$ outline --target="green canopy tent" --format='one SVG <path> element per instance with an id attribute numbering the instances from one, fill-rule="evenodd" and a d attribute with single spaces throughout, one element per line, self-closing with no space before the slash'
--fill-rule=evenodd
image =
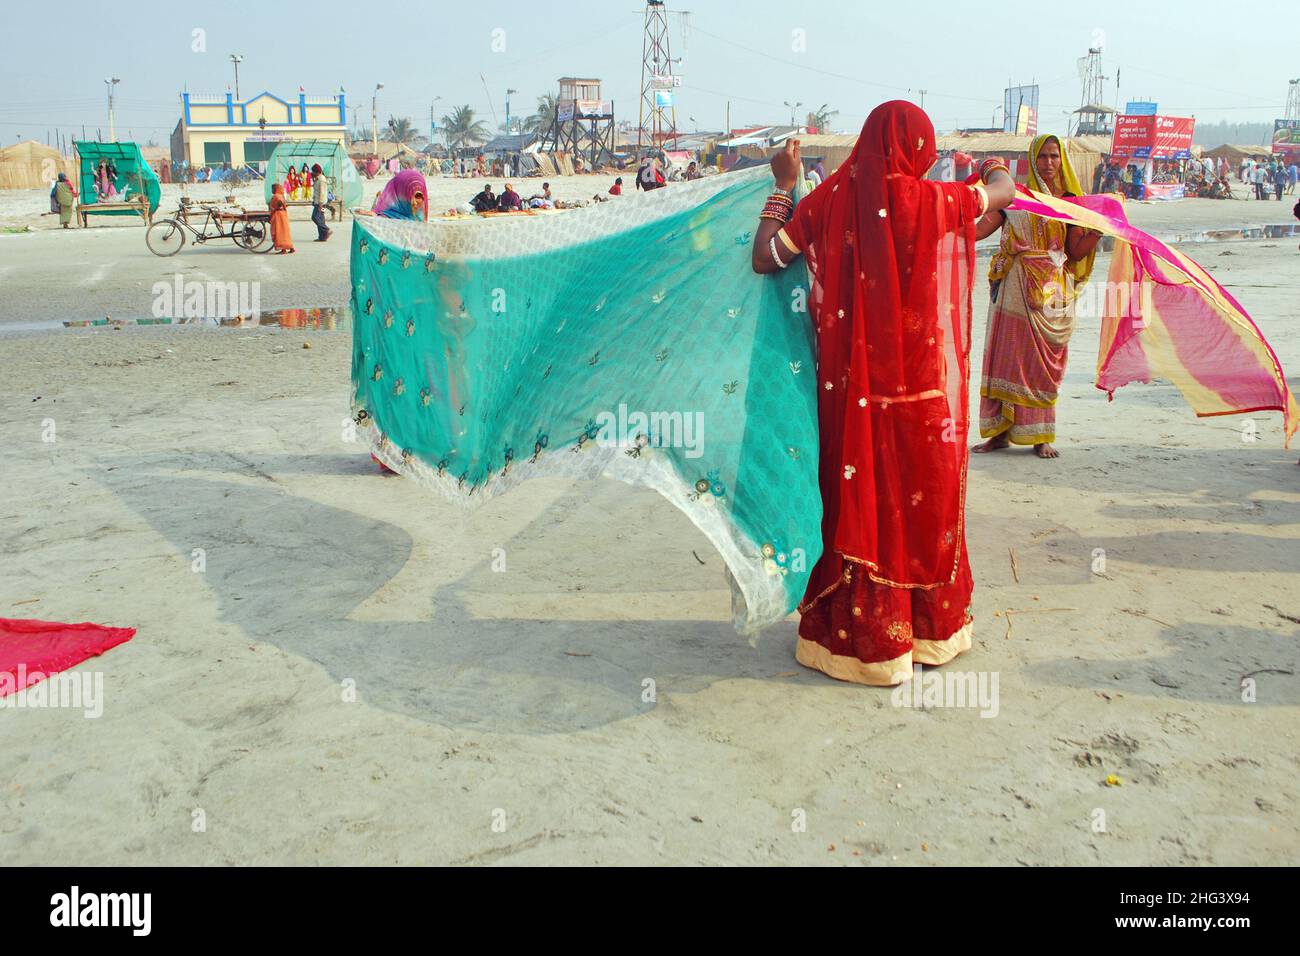
<path id="1" fill-rule="evenodd" d="M 318 162 L 329 180 L 329 189 L 335 199 L 341 199 L 345 208 L 355 207 L 361 203 L 363 187 L 355 165 L 347 155 L 340 140 L 307 139 L 286 141 L 276 146 L 268 161 L 265 179 L 265 197 L 269 204 L 273 185 L 277 182 L 284 183 L 289 167 L 300 168 L 305 163 L 309 169 Z"/>
<path id="2" fill-rule="evenodd" d="M 96 186 L 96 172 L 101 160 L 110 160 L 116 168 L 115 186 L 123 202 L 137 201 L 135 197 L 142 195 L 148 200 L 150 218 L 158 210 L 161 196 L 160 183 L 155 173 L 144 158 L 138 145 L 133 142 L 108 142 L 74 141 L 79 160 L 79 205 L 90 208 L 100 202 Z M 138 214 L 130 209 L 104 209 L 103 213 L 109 215 L 133 215 Z"/>

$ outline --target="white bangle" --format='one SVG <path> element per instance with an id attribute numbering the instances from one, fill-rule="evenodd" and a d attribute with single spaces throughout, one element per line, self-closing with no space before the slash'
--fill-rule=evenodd
<path id="1" fill-rule="evenodd" d="M 776 264 L 782 269 L 787 268 L 788 264 L 781 259 L 777 251 L 776 238 L 775 234 L 769 239 L 769 249 L 772 257 Z"/>
<path id="2" fill-rule="evenodd" d="M 987 190 L 982 184 L 977 184 L 972 187 L 977 193 L 980 199 L 981 205 L 980 211 L 978 215 L 982 217 L 987 213 L 989 206 L 989 199 Z"/>

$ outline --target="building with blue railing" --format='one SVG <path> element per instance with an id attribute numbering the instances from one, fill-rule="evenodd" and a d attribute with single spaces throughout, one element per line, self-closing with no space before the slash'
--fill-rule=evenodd
<path id="1" fill-rule="evenodd" d="M 172 159 L 186 162 L 193 166 L 218 166 L 228 163 L 234 166 L 266 162 L 277 144 L 289 140 L 315 139 L 345 142 L 346 105 L 344 92 L 322 96 L 299 92 L 295 98 L 286 100 L 264 91 L 247 100 L 236 100 L 232 93 L 216 94 L 181 93 L 182 114 L 171 140 Z"/>

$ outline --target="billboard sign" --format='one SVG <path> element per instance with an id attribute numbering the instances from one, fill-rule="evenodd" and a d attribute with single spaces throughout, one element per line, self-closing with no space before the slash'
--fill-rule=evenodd
<path id="1" fill-rule="evenodd" d="M 600 118 L 612 115 L 612 103 L 607 101 L 591 100 L 576 100 L 576 115 L 580 118 Z"/>
<path id="2" fill-rule="evenodd" d="M 1039 109 L 1039 89 L 1038 85 L 1008 87 L 1004 92 L 1003 114 L 1004 118 L 1003 132 L 1032 135 L 1037 133 Z"/>
<path id="3" fill-rule="evenodd" d="M 1191 118 L 1156 116 L 1155 121 L 1151 155 L 1154 159 L 1177 160 L 1186 160 L 1191 158 L 1191 148 L 1193 143 L 1195 119 Z"/>
<path id="4" fill-rule="evenodd" d="M 1143 116 L 1121 115 L 1116 118 L 1111 151 L 1114 156 L 1142 159 L 1150 158 L 1151 147 L 1154 136 L 1155 116 Z"/>
<path id="5" fill-rule="evenodd" d="M 1125 114 L 1135 116 L 1153 116 L 1157 114 L 1158 110 L 1157 103 L 1148 101 L 1129 101 L 1126 105 Z"/>
<path id="6" fill-rule="evenodd" d="M 1114 156 L 1136 159 L 1179 160 L 1190 159 L 1195 119 L 1177 117 L 1130 115 L 1117 116 L 1111 151 Z"/>
<path id="7" fill-rule="evenodd" d="M 1277 154 L 1300 154 L 1300 120 L 1277 119 L 1275 123 L 1272 145 L 1272 153 Z"/>

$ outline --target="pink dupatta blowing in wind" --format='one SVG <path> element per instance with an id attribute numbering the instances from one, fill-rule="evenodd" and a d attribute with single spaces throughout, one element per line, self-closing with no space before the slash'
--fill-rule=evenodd
<path id="1" fill-rule="evenodd" d="M 1287 445 L 1300 423 L 1300 406 L 1289 388 L 1275 353 L 1242 305 L 1196 262 L 1128 223 L 1122 202 L 1111 194 L 1062 199 L 1020 188 L 1020 195 L 1011 208 L 1099 231 L 1116 239 L 1106 290 L 1096 384 L 1113 398 L 1114 390 L 1132 382 L 1165 378 L 1174 384 L 1199 417 L 1280 410 L 1284 419 L 1284 438 Z"/>

